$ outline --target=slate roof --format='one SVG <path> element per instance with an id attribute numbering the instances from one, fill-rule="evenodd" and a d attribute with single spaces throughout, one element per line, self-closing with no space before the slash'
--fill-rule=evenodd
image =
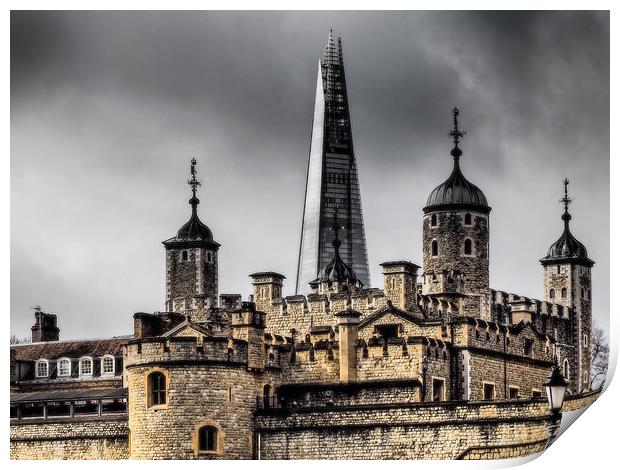
<path id="1" fill-rule="evenodd" d="M 57 359 L 63 357 L 78 358 L 84 356 L 100 357 L 105 355 L 122 356 L 123 351 L 123 347 L 132 337 L 117 337 L 119 338 L 84 340 L 71 340 L 12 345 L 11 348 L 15 353 L 16 360 L 37 360 L 42 358 L 49 359 Z"/>

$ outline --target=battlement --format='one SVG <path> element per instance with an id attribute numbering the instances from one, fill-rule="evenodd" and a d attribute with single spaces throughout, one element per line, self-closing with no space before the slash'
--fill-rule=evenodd
<path id="1" fill-rule="evenodd" d="M 235 365 L 247 365 L 248 343 L 243 340 L 224 337 L 190 336 L 177 336 L 167 338 L 163 337 L 149 338 L 131 341 L 126 346 L 126 357 L 125 362 L 127 368 L 144 364 L 161 363 L 176 361 L 198 361 L 224 363 Z"/>
<path id="2" fill-rule="evenodd" d="M 462 303 L 454 300 L 449 300 L 445 298 L 439 298 L 433 295 L 421 294 L 417 294 L 417 304 L 424 314 L 430 317 L 441 317 L 444 315 L 454 315 L 463 313 Z"/>
<path id="3" fill-rule="evenodd" d="M 522 296 L 512 293 L 492 289 L 490 292 L 490 298 L 492 310 L 498 306 L 507 309 L 513 309 L 516 307 L 520 309 L 529 311 L 533 314 L 554 317 L 566 320 L 570 320 L 571 314 L 571 308 L 558 304 Z"/>

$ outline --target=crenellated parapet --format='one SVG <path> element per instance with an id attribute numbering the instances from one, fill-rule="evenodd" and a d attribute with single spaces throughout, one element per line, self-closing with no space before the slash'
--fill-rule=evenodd
<path id="1" fill-rule="evenodd" d="M 135 366 L 185 362 L 224 364 L 234 366 L 247 366 L 248 346 L 247 341 L 223 337 L 214 337 L 174 336 L 169 338 L 163 337 L 149 338 L 131 341 L 127 344 L 125 363 L 128 368 Z"/>
<path id="2" fill-rule="evenodd" d="M 526 310 L 531 312 L 533 316 L 538 315 L 553 317 L 568 321 L 571 317 L 571 308 L 560 304 L 531 298 L 503 291 L 495 290 L 490 290 L 490 303 L 494 311 L 502 310 L 506 313 L 515 309 L 522 310 Z"/>
<path id="3" fill-rule="evenodd" d="M 379 289 L 365 289 L 358 292 L 344 292 L 324 294 L 315 294 L 290 296 L 270 301 L 268 304 L 263 304 L 263 309 L 266 313 L 266 330 L 272 333 L 286 336 L 290 336 L 293 329 L 296 335 L 306 335 L 314 326 L 334 326 L 337 322 L 334 314 L 350 307 L 362 314 L 362 318 L 387 305 L 387 300 L 383 291 Z"/>

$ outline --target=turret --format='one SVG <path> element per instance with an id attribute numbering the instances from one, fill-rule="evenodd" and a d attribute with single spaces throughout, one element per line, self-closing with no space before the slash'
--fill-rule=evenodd
<path id="1" fill-rule="evenodd" d="M 568 194 L 568 179 L 564 179 L 564 196 L 561 200 L 564 206 L 564 212 L 561 217 L 564 224 L 564 231 L 558 240 L 550 246 L 546 256 L 540 260 L 544 271 L 544 299 L 551 303 L 556 303 L 571 308 L 573 316 L 573 333 L 574 355 L 568 354 L 558 358 L 565 372 L 569 371 L 570 390 L 574 393 L 585 390 L 589 387 L 590 368 L 590 339 L 592 324 L 592 314 L 591 269 L 594 263 L 588 256 L 586 247 L 573 236 L 570 230 L 570 221 L 572 217 L 567 209 L 572 201 Z"/>
<path id="2" fill-rule="evenodd" d="M 200 184 L 196 177 L 196 159 L 191 160 L 191 178 L 188 182 L 192 189 L 192 196 L 189 202 L 192 209 L 189 221 L 180 228 L 176 236 L 163 242 L 166 252 L 166 310 L 192 316 L 192 321 L 205 321 L 209 308 L 217 306 L 218 296 L 218 252 L 220 244 L 214 241 L 212 231 L 198 218 L 197 207 L 200 202 L 196 195 L 197 188 Z"/>
<path id="3" fill-rule="evenodd" d="M 231 315 L 233 334 L 234 338 L 247 341 L 248 346 L 248 369 L 264 369 L 265 365 L 264 331 L 265 329 L 265 313 L 257 310 L 256 305 L 252 302 L 242 302 L 241 309 Z"/>
<path id="4" fill-rule="evenodd" d="M 466 133 L 459 128 L 457 117 L 460 112 L 455 107 L 453 111 L 454 129 L 448 134 L 453 138 L 454 146 L 451 152 L 453 159 L 453 169 L 449 178 L 431 192 L 424 208 L 423 231 L 423 262 L 424 276 L 423 293 L 431 295 L 451 294 L 454 292 L 437 292 L 437 286 L 433 284 L 442 273 L 462 273 L 463 286 L 457 290 L 469 297 L 465 301 L 465 313 L 472 316 L 487 317 L 489 313 L 485 309 L 483 299 L 489 288 L 489 214 L 491 210 L 484 194 L 477 186 L 467 180 L 460 170 L 460 158 L 463 152 L 459 147 L 460 140 Z"/>

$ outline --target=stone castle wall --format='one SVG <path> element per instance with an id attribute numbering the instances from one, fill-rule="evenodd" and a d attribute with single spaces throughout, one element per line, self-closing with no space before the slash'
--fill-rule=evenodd
<path id="1" fill-rule="evenodd" d="M 260 459 L 454 459 L 473 447 L 486 448 L 501 445 L 514 448 L 513 456 L 525 455 L 533 450 L 523 444 L 540 442 L 548 437 L 549 413 L 545 399 L 537 401 L 521 402 L 465 403 L 454 402 L 449 406 L 430 403 L 339 406 L 260 411 L 255 420 Z"/>
<path id="2" fill-rule="evenodd" d="M 120 417 L 86 418 L 72 420 L 60 419 L 36 420 L 11 423 L 10 432 L 10 459 L 44 460 L 67 459 L 76 460 L 87 459 L 91 460 L 112 459 L 129 459 L 128 434 L 128 427 L 127 416 Z"/>

